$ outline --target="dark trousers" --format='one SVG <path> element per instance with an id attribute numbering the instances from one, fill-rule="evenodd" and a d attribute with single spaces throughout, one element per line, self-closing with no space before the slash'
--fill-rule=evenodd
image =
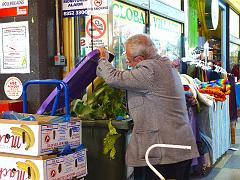
<path id="1" fill-rule="evenodd" d="M 188 160 L 184 161 L 172 164 L 157 165 L 153 166 L 158 170 L 165 179 L 187 180 L 189 180 L 190 176 L 191 164 L 192 160 Z M 159 177 L 147 166 L 143 166 L 145 167 L 134 167 L 134 180 L 159 180 Z"/>

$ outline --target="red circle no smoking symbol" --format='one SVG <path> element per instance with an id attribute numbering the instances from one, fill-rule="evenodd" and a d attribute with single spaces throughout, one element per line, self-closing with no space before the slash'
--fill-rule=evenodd
<path id="1" fill-rule="evenodd" d="M 49 142 L 50 141 L 50 137 L 47 135 L 45 138 L 45 142 Z"/>
<path id="2" fill-rule="evenodd" d="M 51 173 L 51 177 L 54 177 L 56 175 L 56 171 L 54 170 L 52 170 Z"/>
<path id="3" fill-rule="evenodd" d="M 92 22 L 91 24 L 91 19 L 88 21 L 86 27 L 87 33 L 89 36 L 94 38 L 95 39 L 101 38 L 105 33 L 106 31 L 106 25 L 105 21 L 100 17 L 96 16 L 94 17 L 92 17 Z"/>
<path id="4" fill-rule="evenodd" d="M 98 7 L 102 5 L 102 0 L 94 0 L 95 7 L 96 6 Z"/>

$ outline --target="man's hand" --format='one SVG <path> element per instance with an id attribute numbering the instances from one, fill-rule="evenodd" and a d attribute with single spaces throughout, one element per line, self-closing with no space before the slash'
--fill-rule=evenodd
<path id="1" fill-rule="evenodd" d="M 109 53 L 106 48 L 102 47 L 100 47 L 98 48 L 100 55 L 99 53 L 99 58 L 102 60 L 108 60 L 109 58 Z"/>

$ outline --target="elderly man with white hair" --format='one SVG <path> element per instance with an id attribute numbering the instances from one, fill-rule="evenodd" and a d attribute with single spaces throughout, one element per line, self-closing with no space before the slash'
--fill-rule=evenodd
<path id="1" fill-rule="evenodd" d="M 100 54 L 97 70 L 97 75 L 103 78 L 110 86 L 121 89 L 127 90 L 128 98 L 128 103 L 129 113 L 134 122 L 131 140 L 127 148 L 126 157 L 126 164 L 134 168 L 134 180 L 152 180 L 159 179 L 148 167 L 145 160 L 145 154 L 147 149 L 154 144 L 170 144 L 191 146 L 191 150 L 178 149 L 156 148 L 151 151 L 149 155 L 149 160 L 160 173 L 166 178 L 173 178 L 179 180 L 188 180 L 189 178 L 192 158 L 198 157 L 199 154 L 191 127 L 189 123 L 185 98 L 184 92 L 178 72 L 172 65 L 170 60 L 166 57 L 161 57 L 158 53 L 153 41 L 147 35 L 141 34 L 130 37 L 124 44 L 126 52 L 125 55 L 127 63 L 132 69 L 123 71 L 115 69 L 112 64 L 107 61 L 108 57 L 108 51 L 104 48 L 99 48 Z"/>

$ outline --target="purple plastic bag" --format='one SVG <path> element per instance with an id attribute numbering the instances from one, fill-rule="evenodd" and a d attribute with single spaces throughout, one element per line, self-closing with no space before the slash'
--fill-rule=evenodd
<path id="1" fill-rule="evenodd" d="M 98 64 L 99 55 L 99 51 L 97 50 L 93 50 L 83 58 L 83 60 L 76 65 L 66 76 L 63 80 L 68 86 L 69 92 L 69 98 L 70 102 L 75 99 L 81 97 L 85 91 L 87 86 L 96 78 L 96 68 Z M 38 109 L 36 114 L 42 114 L 45 112 L 50 112 L 52 108 L 54 100 L 57 94 L 57 88 L 55 88 L 46 99 L 42 104 L 39 109 Z M 58 109 L 64 107 L 64 94 L 62 89 L 60 96 L 59 95 Z M 114 55 L 110 53 L 109 59 L 110 63 L 113 59 Z"/>

